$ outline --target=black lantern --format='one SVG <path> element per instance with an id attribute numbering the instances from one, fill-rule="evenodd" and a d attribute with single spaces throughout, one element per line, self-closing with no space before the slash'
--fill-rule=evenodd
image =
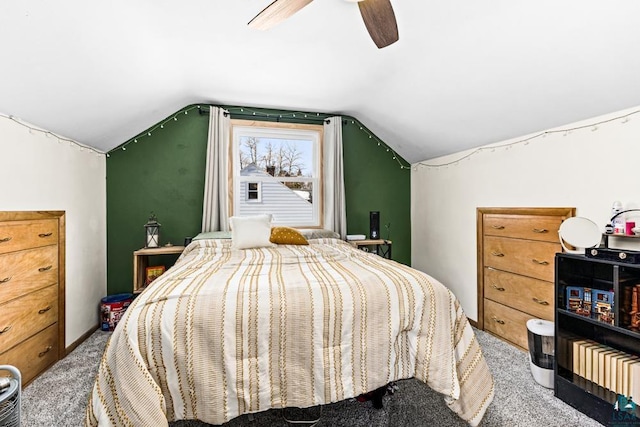
<path id="1" fill-rule="evenodd" d="M 148 221 L 144 226 L 146 230 L 146 241 L 145 248 L 154 248 L 159 247 L 159 229 L 161 225 L 157 221 L 156 215 L 152 213 Z"/>

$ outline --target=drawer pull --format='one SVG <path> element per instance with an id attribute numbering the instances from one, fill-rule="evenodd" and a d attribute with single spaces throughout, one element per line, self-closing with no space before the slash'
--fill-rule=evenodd
<path id="1" fill-rule="evenodd" d="M 48 353 L 52 348 L 51 344 L 50 346 L 49 344 L 42 352 L 38 353 L 38 357 L 42 357 Z"/>
<path id="2" fill-rule="evenodd" d="M 4 329 L 0 330 L 0 334 L 2 334 L 7 332 L 12 328 L 11 324 L 10 326 L 6 326 Z"/>
<path id="3" fill-rule="evenodd" d="M 9 241 L 13 238 L 11 237 L 8 237 L 0 239 L 0 243 L 4 243 Z"/>
<path id="4" fill-rule="evenodd" d="M 40 272 L 44 272 L 50 270 L 52 267 L 52 265 L 50 265 L 46 267 L 42 267 L 37 270 Z"/>
<path id="5" fill-rule="evenodd" d="M 539 298 L 533 297 L 533 301 L 541 305 L 547 306 L 550 304 L 547 301 L 538 299 Z"/>
<path id="6" fill-rule="evenodd" d="M 13 278 L 11 277 L 7 277 L 5 278 L 0 280 L 0 284 L 3 284 L 8 282 Z"/>
<path id="7" fill-rule="evenodd" d="M 535 233 L 547 233 L 548 231 L 547 229 L 541 228 L 543 229 L 534 228 L 533 231 Z"/>
<path id="8" fill-rule="evenodd" d="M 492 250 L 492 255 L 498 257 L 503 257 L 505 256 L 504 253 L 493 251 Z"/>
<path id="9" fill-rule="evenodd" d="M 500 225 L 493 225 L 492 228 L 499 230 L 501 230 L 505 228 L 504 226 Z"/>
<path id="10" fill-rule="evenodd" d="M 38 236 L 41 238 L 45 238 L 50 236 L 54 233 L 50 232 L 48 233 L 40 233 Z"/>
<path id="11" fill-rule="evenodd" d="M 540 265 L 549 265 L 549 262 L 547 261 L 541 261 L 536 259 L 532 259 L 532 263 L 533 262 Z"/>
<path id="12" fill-rule="evenodd" d="M 44 308 L 39 310 L 38 312 L 39 314 L 43 314 L 50 310 L 52 307 L 50 306 L 48 306 Z"/>
<path id="13" fill-rule="evenodd" d="M 492 287 L 498 291 L 503 292 L 505 291 L 505 288 L 503 287 L 498 287 L 497 285 L 493 284 L 492 283 Z"/>
<path id="14" fill-rule="evenodd" d="M 497 318 L 494 316 L 492 318 L 495 322 L 500 324 L 503 325 L 505 324 L 505 321 L 502 320 Z"/>

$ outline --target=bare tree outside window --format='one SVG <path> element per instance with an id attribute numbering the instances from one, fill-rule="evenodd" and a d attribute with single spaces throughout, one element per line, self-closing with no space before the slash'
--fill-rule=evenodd
<path id="1" fill-rule="evenodd" d="M 255 164 L 259 169 L 271 173 L 276 177 L 308 177 L 312 176 L 312 171 L 310 167 L 312 162 L 312 142 L 301 140 L 297 141 L 259 138 L 253 137 L 242 137 L 239 149 L 240 162 L 241 168 L 245 168 L 251 164 Z"/>
<path id="2" fill-rule="evenodd" d="M 240 161 L 242 168 L 247 166 L 252 163 L 258 165 L 258 147 L 259 139 L 255 137 L 246 137 L 242 143 L 240 154 Z"/>

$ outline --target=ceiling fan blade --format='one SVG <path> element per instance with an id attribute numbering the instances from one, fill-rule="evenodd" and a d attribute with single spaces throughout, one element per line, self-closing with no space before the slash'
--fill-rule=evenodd
<path id="1" fill-rule="evenodd" d="M 371 37 L 378 48 L 383 48 L 395 42 L 399 39 L 397 24 L 394 12 L 390 0 L 363 0 L 358 3 L 361 14 L 366 27 Z"/>
<path id="2" fill-rule="evenodd" d="M 285 20 L 298 11 L 309 4 L 312 0 L 275 0 L 251 20 L 248 24 L 250 27 L 262 30 L 267 30 Z"/>

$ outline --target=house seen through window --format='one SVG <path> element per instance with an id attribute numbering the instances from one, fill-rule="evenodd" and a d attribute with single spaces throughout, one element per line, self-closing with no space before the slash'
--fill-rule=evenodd
<path id="1" fill-rule="evenodd" d="M 263 213 L 272 213 L 274 224 L 304 227 L 322 227 L 321 200 L 321 166 L 320 157 L 323 125 L 315 125 L 232 120 L 233 160 L 232 164 L 233 176 L 233 215 L 249 215 Z"/>

